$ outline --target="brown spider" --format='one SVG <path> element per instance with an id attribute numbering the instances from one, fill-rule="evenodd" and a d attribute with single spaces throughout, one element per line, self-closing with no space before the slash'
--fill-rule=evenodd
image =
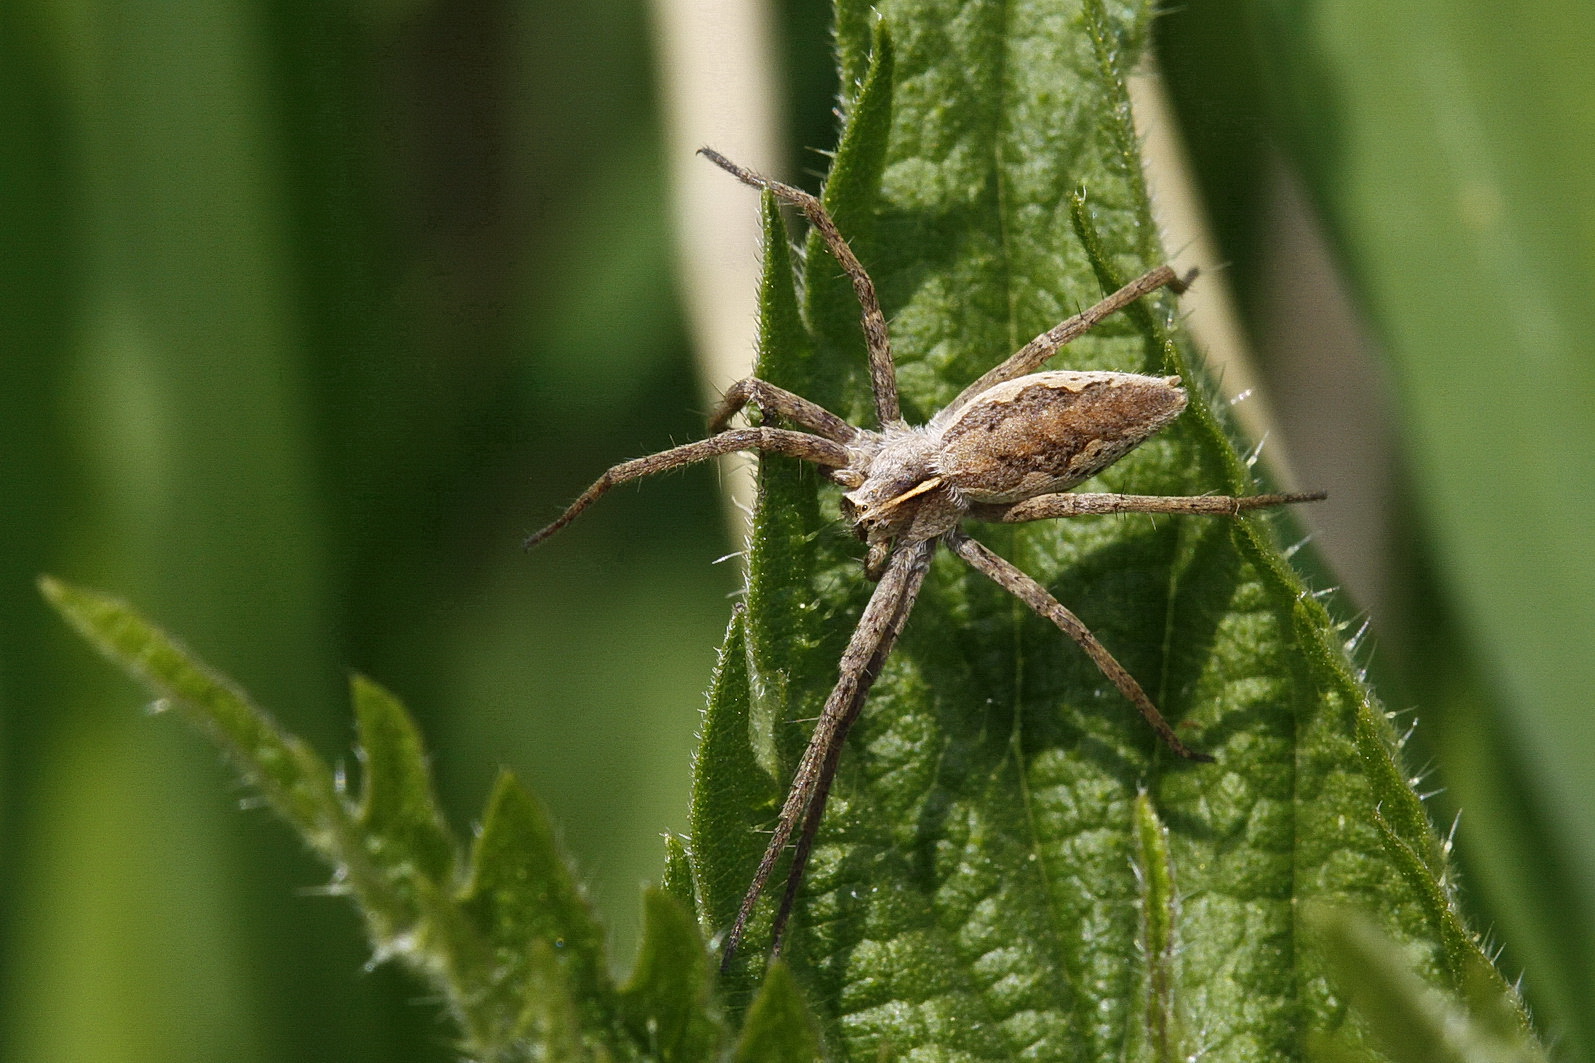
<path id="1" fill-rule="evenodd" d="M 803 212 L 847 274 L 859 299 L 879 431 L 857 427 L 801 396 L 752 377 L 731 386 L 711 419 L 709 438 L 611 467 L 557 519 L 525 540 L 528 548 L 553 535 L 615 485 L 736 451 L 772 452 L 812 462 L 844 489 L 841 511 L 867 545 L 866 574 L 877 583 L 840 662 L 840 676 L 818 719 L 781 811 L 776 828 L 723 945 L 722 968 L 730 964 L 750 917 L 794 831 L 799 832 L 772 930 L 771 955 L 778 954 L 848 732 L 909 614 L 940 542 L 1075 640 L 1174 753 L 1196 762 L 1213 759 L 1183 744 L 1139 684 L 1080 620 L 1035 580 L 964 533 L 964 520 L 1011 523 L 1051 518 L 1131 512 L 1233 516 L 1247 510 L 1324 499 L 1324 492 L 1236 497 L 1063 493 L 1109 466 L 1170 422 L 1187 404 L 1179 379 L 1113 372 L 1036 371 L 1061 348 L 1119 309 L 1162 287 L 1183 293 L 1195 272 L 1181 279 L 1166 265 L 1148 272 L 1091 307 L 1045 331 L 966 388 L 923 427 L 902 420 L 887 326 L 872 281 L 817 197 L 747 170 L 706 147 L 699 152 L 749 186 L 766 189 Z M 806 431 L 769 427 L 724 428 L 748 404 Z"/>

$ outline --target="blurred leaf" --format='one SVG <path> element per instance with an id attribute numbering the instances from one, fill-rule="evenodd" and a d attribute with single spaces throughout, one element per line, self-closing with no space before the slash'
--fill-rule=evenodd
<path id="1" fill-rule="evenodd" d="M 1237 520 L 1122 518 L 974 530 L 1075 609 L 1217 765 L 1176 762 L 1074 646 L 982 578 L 943 556 L 848 745 L 785 951 L 835 1057 L 936 1051 L 966 1058 L 1116 1058 L 1131 1046 L 1162 1059 L 1199 1048 L 1231 1060 L 1300 1058 L 1308 1034 L 1356 1052 L 1364 1041 L 1325 982 L 1325 959 L 1300 944 L 1299 906 L 1314 899 L 1374 911 L 1427 983 L 1452 990 L 1486 963 L 1448 893 L 1447 856 L 1400 768 L 1390 723 L 1346 658 L 1339 629 L 1282 558 L 1266 518 Z M 846 122 L 825 200 L 878 285 L 892 330 L 905 411 L 921 420 L 1011 349 L 1161 260 L 1122 80 L 1144 43 L 1149 5 L 975 5 L 903 0 L 879 6 L 892 43 L 859 2 L 838 10 Z M 816 501 L 819 476 L 789 460 L 764 459 L 744 629 L 734 626 L 715 685 L 699 764 L 691 855 L 706 928 L 726 928 L 763 845 L 761 836 L 728 838 L 756 788 L 768 824 L 869 589 L 853 544 Z M 1164 494 L 1249 493 L 1257 488 L 1181 336 L 1171 331 L 1172 300 L 1150 298 L 1070 346 L 1059 366 L 1181 374 L 1193 392 L 1190 409 L 1171 430 L 1101 476 L 1102 489 Z M 806 247 L 802 330 L 794 326 L 785 250 L 771 232 L 761 311 L 761 375 L 860 422 L 871 413 L 856 303 L 844 278 L 813 236 Z M 767 923 L 754 921 L 730 999 L 748 1000 Z M 752 723 L 746 750 L 725 748 Z"/>
<path id="2" fill-rule="evenodd" d="M 643 942 L 633 975 L 621 994 L 620 1008 L 636 1042 L 646 1047 L 651 1059 L 689 1063 L 713 1058 L 725 1035 L 723 1023 L 716 1017 L 710 956 L 691 916 L 676 900 L 658 889 L 644 891 L 645 918 Z"/>
<path id="3" fill-rule="evenodd" d="M 119 601 L 45 577 L 40 582 L 41 591 L 53 606 L 98 650 L 168 700 L 224 750 L 247 781 L 324 856 L 336 859 L 343 816 L 329 770 L 301 741 L 283 731 L 237 687 L 199 662 L 183 647 Z"/>
<path id="4" fill-rule="evenodd" d="M 528 985 L 554 976 L 577 1008 L 583 1030 L 612 1021 L 615 1013 L 615 990 L 609 976 L 603 935 L 557 842 L 546 813 L 508 773 L 501 773 L 485 812 L 481 832 L 471 852 L 471 875 L 459 898 L 460 908 L 485 941 L 488 953 L 479 976 L 490 984 L 478 988 L 494 1006 L 493 1039 L 526 1033 L 513 1021 L 528 1004 Z M 538 969 L 537 943 L 549 946 L 553 969 Z"/>
<path id="5" fill-rule="evenodd" d="M 1466 982 L 1469 992 L 1464 998 L 1442 993 L 1412 973 L 1409 956 L 1369 918 L 1338 909 L 1313 906 L 1306 910 L 1305 921 L 1322 939 L 1333 985 L 1367 1026 L 1379 1047 L 1394 1063 L 1544 1063 L 1548 1059 L 1522 1023 L 1517 1002 L 1484 972 Z"/>
<path id="6" fill-rule="evenodd" d="M 517 1024 L 524 1045 L 532 1047 L 540 1056 L 556 1063 L 597 1061 L 606 1059 L 604 1055 L 590 1050 L 583 1036 L 580 1005 L 569 983 L 568 971 L 561 963 L 553 943 L 542 939 L 531 942 L 526 955 L 526 992 Z"/>
<path id="7" fill-rule="evenodd" d="M 1589 354 L 1595 311 L 1595 96 L 1588 91 L 1588 57 L 1595 48 L 1595 6 L 1564 0 L 1529 0 L 1505 18 L 1491 6 L 1425 0 L 1377 10 L 1358 3 L 1273 0 L 1255 7 L 1279 129 L 1327 222 L 1398 382 L 1410 504 L 1439 586 L 1419 588 L 1414 685 L 1450 801 L 1464 810 L 1463 831 L 1475 885 L 1510 944 L 1510 961 L 1526 965 L 1529 995 L 1579 1058 L 1595 1058 L 1595 834 L 1587 796 L 1595 780 L 1595 718 L 1587 709 L 1595 672 L 1588 636 L 1595 622 L 1595 560 L 1587 546 L 1595 509 L 1595 365 Z"/>
<path id="8" fill-rule="evenodd" d="M 617 991 L 608 973 L 603 931 L 594 918 L 543 811 L 507 773 L 494 790 L 462 889 L 455 882 L 456 847 L 432 799 L 432 785 L 418 731 L 399 702 L 368 680 L 353 683 L 366 775 L 360 803 L 346 800 L 323 762 L 235 688 L 123 603 L 46 578 L 40 584 L 47 599 L 106 656 L 149 685 L 222 746 L 242 773 L 337 871 L 337 881 L 363 911 L 378 958 L 399 958 L 432 983 L 461 1027 L 463 1053 L 480 1060 L 647 1058 L 689 1060 L 708 1058 L 725 1037 L 704 944 L 682 906 L 657 890 L 647 895 L 648 931 L 636 972 L 624 991 Z"/>
<path id="9" fill-rule="evenodd" d="M 458 847 L 446 826 L 432 790 L 431 775 L 419 731 L 397 700 L 388 692 L 368 679 L 356 676 L 351 684 L 362 758 L 365 768 L 357 824 L 377 859 L 387 851 L 415 861 L 417 875 L 426 882 L 437 883 L 450 881 Z"/>
<path id="10" fill-rule="evenodd" d="M 294 90 L 270 43 L 268 26 L 294 6 L 188 0 L 153 5 L 112 0 L 21 0 L 1 5 L 5 113 L 41 100 L 34 149 L 5 137 L 0 210 L 16 227 L 4 236 L 14 274 L 0 283 L 48 337 L 0 328 L 6 371 L 0 394 L 6 434 L 8 475 L 0 494 L 28 508 L 3 515 L 15 581 L 6 587 L 1 702 L 8 851 L 1 891 L 13 899 L 3 932 L 8 979 L 0 1003 L 0 1056 L 104 1061 L 262 1060 L 309 1055 L 312 1029 L 320 1052 L 349 1063 L 386 1057 L 370 1040 L 398 1042 L 422 1029 L 386 974 L 351 984 L 342 973 L 362 955 L 359 934 L 336 930 L 336 908 L 294 900 L 288 883 L 303 879 L 303 859 L 286 837 L 246 843 L 251 826 L 199 797 L 206 788 L 157 749 L 178 750 L 160 730 L 113 739 L 106 676 L 62 674 L 59 636 L 29 593 L 39 571 L 74 572 L 126 590 L 184 629 L 202 632 L 206 650 L 287 712 L 299 736 L 341 735 L 341 538 L 323 503 L 338 490 L 324 476 L 306 376 L 338 361 L 307 343 L 302 292 L 311 286 L 291 235 L 292 157 L 306 142 L 279 107 Z M 124 855 L 71 843 L 78 836 L 125 830 L 155 817 L 169 825 Z M 212 880 L 205 905 L 177 901 L 195 874 Z M 338 77 L 340 44 L 330 42 L 316 56 L 317 73 Z M 93 924 L 96 955 L 70 955 L 73 935 Z M 70 900 L 57 884 L 68 874 L 95 884 Z M 14 195 L 42 175 L 49 204 Z M 322 96 L 323 113 L 345 109 Z"/>

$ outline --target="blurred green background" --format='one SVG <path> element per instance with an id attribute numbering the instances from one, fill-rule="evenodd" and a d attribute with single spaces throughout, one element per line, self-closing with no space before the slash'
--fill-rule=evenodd
<path id="1" fill-rule="evenodd" d="M 696 714 L 738 578 L 710 469 L 616 493 L 570 534 L 529 558 L 517 543 L 610 462 L 700 434 L 703 408 L 673 274 L 667 172 L 650 13 L 643 0 L 332 3 L 303 0 L 15 0 L 0 6 L 0 1002 L 0 1058 L 8 1060 L 447 1060 L 449 1028 L 402 972 L 371 964 L 357 921 L 281 826 L 252 809 L 209 746 L 182 728 L 141 718 L 142 698 L 49 616 L 32 586 L 41 571 L 124 595 L 233 677 L 329 757 L 350 748 L 349 671 L 372 675 L 411 705 L 432 744 L 442 797 L 457 825 L 471 822 L 498 767 L 509 766 L 552 807 L 629 964 L 640 883 L 660 873 L 663 830 L 682 828 Z M 1570 1058 L 1595 1058 L 1595 822 L 1587 795 L 1595 790 L 1595 550 L 1595 177 L 1595 8 L 1534 0 L 1505 15 L 1484 4 L 1196 0 L 1157 23 L 1160 65 L 1299 484 L 1333 491 L 1318 543 L 1346 580 L 1339 611 L 1374 628 L 1361 650 L 1390 706 L 1418 722 L 1413 758 L 1442 824 L 1459 809 L 1464 899 Z M 792 176 L 810 185 L 833 136 L 829 9 L 820 0 L 781 0 L 775 14 Z"/>

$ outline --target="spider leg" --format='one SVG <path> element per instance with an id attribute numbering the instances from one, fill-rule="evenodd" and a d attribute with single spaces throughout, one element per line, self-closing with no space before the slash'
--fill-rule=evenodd
<path id="1" fill-rule="evenodd" d="M 772 180 L 733 162 L 705 146 L 699 153 L 746 184 L 766 190 L 801 210 L 849 278 L 860 306 L 862 326 L 868 349 L 870 369 L 878 423 L 882 428 L 902 422 L 895 372 L 886 322 L 872 279 L 854 254 L 820 199 L 803 190 Z"/>
<path id="2" fill-rule="evenodd" d="M 1039 615 L 1052 622 L 1081 647 L 1102 672 L 1139 711 L 1167 746 L 1181 757 L 1195 761 L 1212 761 L 1212 756 L 1192 750 L 1181 741 L 1137 681 L 1111 654 L 1078 617 L 1060 603 L 1036 580 L 967 535 L 954 530 L 945 537 L 950 547 L 977 570 L 1017 597 Z"/>
<path id="3" fill-rule="evenodd" d="M 1090 330 L 1107 317 L 1148 294 L 1166 286 L 1176 293 L 1184 292 L 1196 275 L 1194 270 L 1182 278 L 1165 264 L 1138 277 L 1097 303 L 1040 334 L 1000 364 L 987 372 L 967 387 L 947 406 L 937 413 L 936 422 L 945 423 L 960 409 L 976 396 L 996 385 L 1034 372 L 1062 347 Z"/>
<path id="4" fill-rule="evenodd" d="M 882 666 L 899 636 L 925 577 L 936 540 L 926 540 L 906 546 L 893 554 L 862 615 L 839 665 L 839 680 L 829 695 L 795 775 L 771 839 L 723 945 L 722 971 L 729 967 L 757 903 L 794 831 L 799 831 L 783 893 L 773 924 L 771 956 L 778 954 L 846 738 Z"/>
<path id="5" fill-rule="evenodd" d="M 1130 513 L 1233 516 L 1249 510 L 1322 500 L 1328 496 L 1325 491 L 1301 493 L 1267 494 L 1248 496 L 1157 496 L 1102 493 L 1060 493 L 1039 495 L 1011 504 L 973 506 L 968 514 L 971 519 L 990 522 L 1013 523 L 1052 518 Z"/>
<path id="6" fill-rule="evenodd" d="M 850 443 L 859 435 L 859 430 L 838 416 L 806 398 L 757 378 L 749 377 L 736 382 L 727 389 L 709 421 L 710 431 L 722 431 L 732 418 L 750 403 L 768 414 L 772 414 L 832 441 L 844 444 Z"/>
<path id="7" fill-rule="evenodd" d="M 706 439 L 615 465 L 604 473 L 553 522 L 527 537 L 523 545 L 529 549 L 562 529 L 613 486 L 736 451 L 749 450 L 778 453 L 832 468 L 848 466 L 850 455 L 846 447 L 834 441 L 806 433 L 773 428 L 757 427 L 725 431 Z"/>

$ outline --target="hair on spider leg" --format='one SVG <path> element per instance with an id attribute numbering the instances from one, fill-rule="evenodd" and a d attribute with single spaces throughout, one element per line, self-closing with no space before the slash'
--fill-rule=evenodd
<path id="1" fill-rule="evenodd" d="M 1058 351 L 1114 314 L 1163 289 L 1183 293 L 1198 275 L 1163 265 L 1148 271 L 1039 334 L 964 388 L 922 426 L 910 427 L 903 419 L 889 329 L 873 281 L 818 197 L 743 167 L 707 147 L 699 153 L 744 184 L 766 191 L 801 212 L 850 283 L 858 305 L 874 412 L 874 428 L 852 424 L 818 404 L 766 381 L 750 377 L 731 386 L 710 420 L 710 436 L 612 466 L 551 522 L 525 539 L 529 549 L 561 530 L 613 487 L 737 451 L 780 455 L 813 464 L 842 487 L 842 517 L 865 544 L 864 576 L 874 584 L 838 664 L 837 679 L 818 713 L 762 857 L 722 942 L 722 969 L 728 968 L 779 865 L 786 859 L 785 879 L 770 925 L 769 954 L 779 955 L 848 734 L 908 620 L 937 550 L 943 546 L 1055 627 L 1085 654 L 1170 753 L 1197 764 L 1214 758 L 1185 744 L 1139 683 L 1082 621 L 1039 582 L 968 534 L 964 525 L 1124 514 L 1223 517 L 1321 499 L 1324 493 L 1168 496 L 1076 492 L 1072 489 L 1110 466 L 1178 417 L 1188 402 L 1180 377 L 1105 371 L 1045 370 Z M 751 406 L 763 415 L 754 427 L 727 427 L 736 415 Z"/>

